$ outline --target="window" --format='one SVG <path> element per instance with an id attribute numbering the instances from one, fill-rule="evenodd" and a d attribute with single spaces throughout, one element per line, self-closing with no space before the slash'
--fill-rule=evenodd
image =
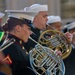
<path id="1" fill-rule="evenodd" d="M 5 0 L 0 0 L 0 12 L 4 12 L 5 10 Z"/>
<path id="2" fill-rule="evenodd" d="M 75 18 L 75 0 L 61 0 L 61 17 L 64 18 Z"/>
<path id="3" fill-rule="evenodd" d="M 0 12 L 5 13 L 6 5 L 5 1 L 7 0 L 0 0 Z M 4 23 L 6 19 L 7 18 L 3 17 L 2 23 Z"/>

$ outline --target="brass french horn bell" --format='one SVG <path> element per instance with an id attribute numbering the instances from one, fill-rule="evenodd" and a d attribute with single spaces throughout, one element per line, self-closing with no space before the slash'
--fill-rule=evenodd
<path id="1" fill-rule="evenodd" d="M 41 45 L 51 48 L 53 49 L 51 50 L 60 50 L 62 53 L 62 59 L 63 59 L 67 58 L 70 54 L 72 49 L 70 42 L 66 36 L 65 35 L 65 34 L 59 31 L 52 29 L 51 30 L 47 30 L 41 33 L 41 34 L 38 41 Z"/>

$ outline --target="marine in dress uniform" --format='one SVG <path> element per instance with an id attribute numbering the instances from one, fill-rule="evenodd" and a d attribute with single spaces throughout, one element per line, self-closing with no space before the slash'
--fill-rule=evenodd
<path id="1" fill-rule="evenodd" d="M 60 31 L 62 31 L 61 26 L 61 20 L 60 16 L 56 16 L 52 15 L 53 16 L 48 16 L 48 21 L 47 22 L 48 26 L 47 24 L 47 28 L 48 30 L 50 25 L 53 29 Z"/>
<path id="2" fill-rule="evenodd" d="M 72 33 L 75 33 L 75 22 L 72 22 L 68 24 L 67 27 L 68 32 L 70 32 L 73 36 L 71 37 L 73 37 L 71 41 L 72 49 L 71 54 L 64 60 L 65 68 L 65 75 L 75 75 L 75 45 L 74 44 L 75 40 L 74 42 L 75 37 L 74 39 L 75 35 Z"/>
<path id="3" fill-rule="evenodd" d="M 21 12 L 14 10 L 16 11 L 10 10 L 5 11 L 8 13 L 9 13 L 9 19 L 7 21 L 9 34 L 8 32 L 8 39 L 11 40 L 12 38 L 16 41 L 13 41 L 13 44 L 12 44 L 3 50 L 3 52 L 5 56 L 5 62 L 6 60 L 9 64 L 12 70 L 12 75 L 36 75 L 32 69 L 31 68 L 29 60 L 29 55 L 27 51 L 24 46 L 24 43 L 27 42 L 28 38 L 31 34 L 32 33 L 30 29 L 31 26 L 32 28 L 32 25 L 30 24 L 32 24 L 30 20 L 26 19 L 25 15 L 24 17 L 24 12 L 23 11 L 19 11 Z M 21 35 L 24 34 L 26 35 Z"/>
<path id="4" fill-rule="evenodd" d="M 31 28 L 31 29 L 33 33 L 31 36 L 31 38 L 38 42 L 39 37 L 40 35 L 40 31 L 46 28 L 46 23 L 48 19 L 47 20 L 48 12 L 47 14 L 48 8 L 48 6 L 46 5 L 36 4 L 31 5 L 30 7 L 26 7 L 25 6 L 24 11 L 28 13 L 26 14 L 27 18 L 31 20 L 33 23 L 33 28 Z M 33 42 L 30 38 L 26 44 L 26 47 L 25 48 L 29 51 L 33 48 L 34 48 L 36 44 L 37 43 Z"/>

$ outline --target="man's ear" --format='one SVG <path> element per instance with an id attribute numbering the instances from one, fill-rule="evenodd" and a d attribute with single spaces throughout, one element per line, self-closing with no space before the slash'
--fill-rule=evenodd
<path id="1" fill-rule="evenodd" d="M 22 26 L 18 25 L 15 27 L 16 31 L 20 32 L 21 31 L 21 27 Z"/>

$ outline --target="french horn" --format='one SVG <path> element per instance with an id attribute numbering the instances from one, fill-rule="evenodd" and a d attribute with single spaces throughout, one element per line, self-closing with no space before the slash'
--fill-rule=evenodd
<path id="1" fill-rule="evenodd" d="M 66 59 L 70 54 L 72 50 L 71 44 L 67 37 L 66 37 L 64 33 L 61 32 L 54 29 L 50 29 L 52 30 L 46 30 L 43 32 L 41 34 L 38 40 L 39 43 L 44 46 L 51 48 L 53 50 L 60 50 L 62 53 L 62 59 Z"/>
<path id="2" fill-rule="evenodd" d="M 65 75 L 65 66 L 61 57 L 55 53 L 52 49 L 41 45 L 41 44 L 38 43 L 30 37 L 29 36 L 30 39 L 36 43 L 37 43 L 33 49 L 29 51 L 29 53 L 30 63 L 31 67 L 36 74 L 37 75 Z"/>

